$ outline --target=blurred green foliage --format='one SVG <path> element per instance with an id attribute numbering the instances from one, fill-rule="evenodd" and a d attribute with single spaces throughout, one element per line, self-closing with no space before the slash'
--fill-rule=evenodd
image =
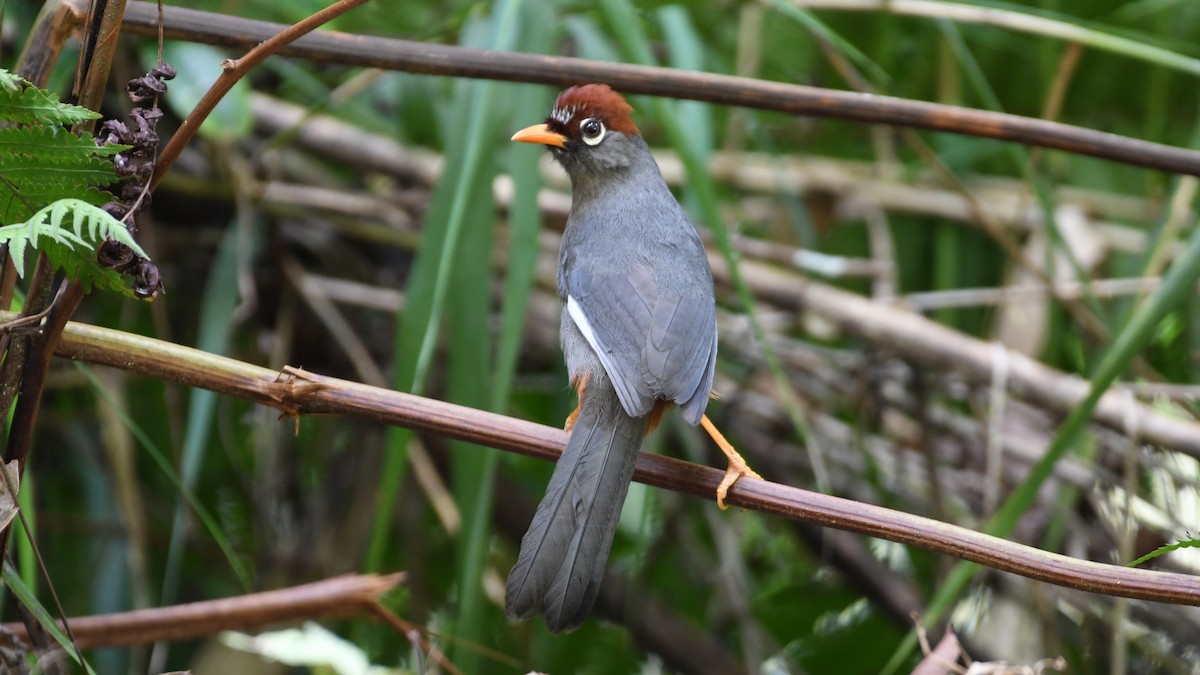
<path id="1" fill-rule="evenodd" d="M 88 297 L 76 320 L 169 339 L 277 369 L 286 364 L 359 381 L 369 378 L 282 268 L 292 261 L 310 273 L 404 292 L 403 312 L 346 302 L 339 309 L 373 362 L 395 387 L 558 426 L 573 406 L 559 356 L 531 335 L 558 329 L 536 312 L 539 154 L 507 142 L 510 132 L 545 116 L 555 91 L 540 86 L 387 73 L 376 76 L 342 66 L 274 58 L 249 77 L 248 87 L 444 158 L 436 184 L 375 172 L 303 148 L 288 132 L 272 136 L 254 123 L 249 91 L 239 92 L 228 116 L 209 118 L 213 133 L 195 142 L 156 197 L 141 240 L 163 271 L 168 295 L 148 306 L 98 294 Z M 26 479 L 36 490 L 37 540 L 67 614 L 86 614 L 233 595 L 366 569 L 409 571 L 410 585 L 386 598 L 389 609 L 433 631 L 431 638 L 468 672 L 655 672 L 668 668 L 627 629 L 596 617 L 574 634 L 552 637 L 539 623 L 510 625 L 495 597 L 517 549 L 511 514 L 493 507 L 506 499 L 527 515 L 552 470 L 545 462 L 337 418 L 286 419 L 235 399 L 111 371 L 84 372 L 59 363 L 46 397 Z M 790 524 L 757 514 L 716 512 L 712 505 L 673 494 L 633 490 L 609 563 L 637 594 L 661 603 L 683 625 L 761 672 L 874 673 L 884 666 L 910 627 L 873 604 Z M 336 30 L 398 38 L 733 72 L 742 53 L 756 78 L 850 89 L 802 21 L 768 6 L 734 3 L 371 2 L 333 23 Z M 1066 48 L 1058 39 L 963 23 L 955 28 L 995 99 L 973 84 L 938 21 L 877 13 L 813 11 L 811 17 L 863 55 L 856 64 L 881 94 L 1040 116 Z M 704 155 L 720 149 L 879 163 L 883 144 L 895 150 L 897 180 L 915 181 L 933 170 L 893 129 L 876 136 L 864 125 L 637 97 L 637 122 L 651 144 Z M 1060 121 L 1174 145 L 1192 145 L 1199 111 L 1195 76 L 1116 52 L 1087 49 L 1066 88 Z M 996 141 L 922 132 L 946 168 L 963 181 L 980 176 L 1038 180 L 1162 203 L 1176 187 L 1170 176 L 1060 152 L 1020 153 Z M 944 218 L 899 211 L 888 216 L 900 293 L 999 286 L 1012 264 L 986 234 Z M 704 175 L 679 194 L 701 225 L 718 216 L 732 234 L 842 256 L 869 257 L 871 240 L 861 222 L 836 222 L 811 195 L 771 194 L 782 220 L 751 219 L 745 192 Z M 1155 43 L 1182 56 L 1200 58 L 1200 2 L 1040 1 L 1004 5 Z M 418 245 L 403 247 L 365 235 L 371 218 L 267 207 L 249 181 L 275 182 L 369 196 L 405 211 Z M 1195 383 L 1196 317 L 1187 306 L 1176 312 L 1144 355 L 1170 382 Z M 218 74 L 211 57 L 236 53 L 176 44 L 166 50 L 180 72 L 168 98 L 164 137 Z M 1110 662 L 1104 623 L 1055 617 L 1041 625 L 1078 673 L 1103 672 Z M 214 644 L 197 642 L 157 649 L 104 650 L 91 659 L 98 672 L 154 672 L 200 666 Z M 1055 305 L 1041 360 L 1068 371 L 1089 374 L 1104 350 Z M 383 625 L 358 617 L 328 623 L 382 664 L 419 667 L 410 644 Z M 328 3 L 316 0 L 291 2 L 198 0 L 187 7 L 276 22 L 294 23 Z M 449 528 L 418 483 L 410 445 L 419 441 L 441 473 L 460 520 Z M 916 549 L 891 571 L 928 601 L 944 581 L 945 561 Z M 124 37 L 106 115 L 125 109 L 120 79 L 144 72 L 153 43 Z M 983 306 L 938 310 L 934 319 L 971 335 L 990 340 L 997 313 Z M 0 67 L 10 68 L 35 15 L 30 2 L 8 7 Z M 684 426 L 667 424 L 646 446 L 715 463 Z M 914 509 L 869 459 L 862 480 L 884 505 Z M 1117 251 L 1104 263 L 1103 276 L 1140 275 L 1145 256 Z M 764 367 L 731 348 L 722 354 L 721 371 L 748 380 Z M 878 422 L 866 403 L 831 411 L 865 434 Z M 1133 673 L 1171 661 L 1145 643 L 1133 644 Z M 492 198 L 494 177 L 512 175 L 513 196 L 504 209 Z M 65 95 L 76 60 L 64 53 L 52 82 Z M 1108 329 L 1115 332 L 1133 302 L 1106 302 Z M 791 338 L 851 351 L 862 345 L 789 331 Z M 1155 238 L 1154 217 L 1118 223 Z M 798 441 L 791 428 L 771 431 L 780 449 Z M 212 518 L 198 523 L 180 482 Z M 729 293 L 722 305 L 743 312 L 745 299 Z M 164 471 L 148 448 L 159 448 L 175 470 Z M 870 284 L 860 278 L 837 283 L 864 293 Z"/>

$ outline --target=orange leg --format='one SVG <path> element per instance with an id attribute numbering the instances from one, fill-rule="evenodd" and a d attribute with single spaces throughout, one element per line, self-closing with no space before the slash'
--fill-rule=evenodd
<path id="1" fill-rule="evenodd" d="M 729 489 L 743 476 L 762 480 L 761 476 L 750 468 L 744 459 L 705 415 L 701 420 L 701 425 L 727 457 L 729 461 L 726 473 L 716 491 L 717 503 L 720 509 L 724 510 L 728 508 L 724 502 Z"/>

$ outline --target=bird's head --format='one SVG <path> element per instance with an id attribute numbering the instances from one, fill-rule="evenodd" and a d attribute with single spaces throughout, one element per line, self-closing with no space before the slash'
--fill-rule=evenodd
<path id="1" fill-rule="evenodd" d="M 640 141 L 639 133 L 630 116 L 633 109 L 620 94 L 604 84 L 588 84 L 569 88 L 560 94 L 550 115 L 543 124 L 534 125 L 517 132 L 511 140 L 548 146 L 555 158 L 573 175 L 578 171 L 603 171 L 626 167 L 633 163 L 639 147 L 645 147 Z"/>

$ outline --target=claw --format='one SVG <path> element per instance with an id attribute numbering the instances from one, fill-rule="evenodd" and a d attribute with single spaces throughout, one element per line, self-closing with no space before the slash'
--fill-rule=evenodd
<path id="1" fill-rule="evenodd" d="M 728 509 L 724 502 L 730 488 L 743 476 L 761 480 L 762 476 L 749 467 L 744 459 L 725 438 L 707 417 L 703 416 L 700 424 L 706 430 L 729 460 L 726 472 L 716 491 L 717 506 L 722 510 Z"/>
<path id="2" fill-rule="evenodd" d="M 717 502 L 718 506 L 721 510 L 726 510 L 728 507 L 724 502 L 730 488 L 743 476 L 761 480 L 762 476 L 750 468 L 739 455 L 736 460 L 731 458 L 725 474 L 716 491 Z"/>

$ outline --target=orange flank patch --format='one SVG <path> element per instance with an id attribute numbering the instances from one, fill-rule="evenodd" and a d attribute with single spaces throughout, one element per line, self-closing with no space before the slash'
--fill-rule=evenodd
<path id="1" fill-rule="evenodd" d="M 572 379 L 572 385 L 576 392 L 577 396 L 577 405 L 573 412 L 568 416 L 565 422 L 564 429 L 570 433 L 576 423 L 582 407 L 584 397 L 591 374 L 586 372 Z"/>
<path id="2" fill-rule="evenodd" d="M 664 412 L 675 404 L 669 401 L 658 401 L 650 413 L 647 427 L 646 434 L 653 432 L 657 427 L 661 421 Z"/>

